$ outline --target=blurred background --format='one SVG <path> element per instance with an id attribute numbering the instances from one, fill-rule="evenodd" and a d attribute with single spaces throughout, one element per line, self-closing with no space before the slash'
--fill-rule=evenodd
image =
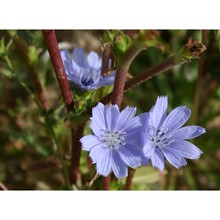
<path id="1" fill-rule="evenodd" d="M 0 180 L 7 188 L 15 190 L 24 189 L 33 189 L 46 190 L 63 189 L 63 177 L 60 162 L 53 152 L 53 144 L 48 127 L 45 123 L 45 113 L 38 105 L 38 101 L 36 97 L 36 89 L 33 82 L 37 73 L 43 89 L 51 117 L 48 123 L 52 124 L 59 144 L 62 148 L 63 156 L 68 167 L 71 153 L 71 135 L 68 123 L 64 121 L 65 113 L 63 100 L 59 88 L 41 31 L 6 31 L 0 30 Z M 187 43 L 190 37 L 203 41 L 207 48 L 202 58 L 176 67 L 151 79 L 128 91 L 124 96 L 122 108 L 128 105 L 138 107 L 138 113 L 149 111 L 158 95 L 167 95 L 169 99 L 169 111 L 180 105 L 187 105 L 192 111 L 192 115 L 187 125 L 196 124 L 205 127 L 207 132 L 192 141 L 204 152 L 199 160 L 189 161 L 187 166 L 177 170 L 167 163 L 162 173 L 150 166 L 138 168 L 134 176 L 132 189 L 137 190 L 215 190 L 220 188 L 220 65 L 219 32 L 212 30 L 205 31 L 197 30 L 128 30 L 122 32 L 133 40 L 139 39 L 147 43 L 147 49 L 139 54 L 132 64 L 129 72 L 131 77 L 136 75 L 166 59 Z M 60 30 L 56 32 L 60 49 L 68 49 L 71 54 L 74 47 L 83 47 L 88 52 L 93 50 L 101 54 L 103 30 L 86 30 L 64 31 Z M 90 181 L 95 171 L 95 166 L 88 163 L 87 152 L 82 152 L 80 164 L 80 177 L 77 189 L 101 189 L 101 178 L 97 179 L 91 188 L 87 187 L 86 183 Z M 111 184 L 111 188 L 117 190 L 123 189 L 125 178 L 117 182 L 114 178 Z M 84 133 L 87 134 L 91 131 L 87 125 Z"/>

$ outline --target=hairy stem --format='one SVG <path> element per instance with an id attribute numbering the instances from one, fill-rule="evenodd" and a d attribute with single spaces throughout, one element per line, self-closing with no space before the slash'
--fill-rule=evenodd
<path id="1" fill-rule="evenodd" d="M 43 34 L 50 56 L 59 85 L 62 93 L 67 110 L 70 111 L 73 109 L 74 105 L 74 104 L 71 91 L 70 90 L 69 82 L 68 82 L 65 70 L 60 53 L 60 51 L 58 47 L 58 43 L 56 38 L 55 31 L 53 30 L 42 30 Z"/>
<path id="2" fill-rule="evenodd" d="M 121 66 L 120 63 L 116 73 L 115 81 L 112 93 L 111 100 L 112 104 L 116 104 L 120 107 L 122 101 L 124 90 L 126 79 L 126 75 L 132 62 L 134 59 L 145 47 L 134 44 L 128 49 L 128 50 L 125 54 L 121 63 Z"/>

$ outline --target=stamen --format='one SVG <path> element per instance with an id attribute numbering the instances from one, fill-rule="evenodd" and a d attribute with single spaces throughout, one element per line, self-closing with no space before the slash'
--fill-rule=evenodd
<path id="1" fill-rule="evenodd" d="M 99 77 L 99 72 L 91 68 L 87 68 L 81 67 L 79 73 L 79 77 L 82 84 L 82 85 L 87 86 L 92 85 L 99 79 L 98 75 Z"/>
<path id="2" fill-rule="evenodd" d="M 168 128 L 160 127 L 162 128 L 160 128 L 155 132 L 156 131 L 151 128 L 149 131 L 150 138 L 150 142 L 151 141 L 153 142 L 156 148 L 161 148 L 165 146 L 167 147 L 168 146 L 173 142 L 174 142 L 174 138 L 173 140 L 172 135 L 169 135 Z"/>
<path id="3" fill-rule="evenodd" d="M 126 132 L 118 131 L 114 132 L 109 130 L 101 130 L 103 133 L 100 138 L 101 141 L 106 142 L 104 143 L 108 146 L 107 147 L 111 148 L 118 149 L 120 145 L 124 145 L 126 144 L 124 134 L 125 136 Z"/>

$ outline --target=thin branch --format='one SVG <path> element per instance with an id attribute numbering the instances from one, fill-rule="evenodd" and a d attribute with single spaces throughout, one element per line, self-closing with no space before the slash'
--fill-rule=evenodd
<path id="1" fill-rule="evenodd" d="M 122 101 L 124 90 L 126 79 L 126 75 L 132 62 L 134 59 L 145 47 L 134 44 L 133 44 L 128 50 L 123 58 L 121 65 L 119 65 L 119 66 L 116 73 L 115 81 L 112 93 L 111 100 L 112 104 L 116 104 L 120 107 Z"/>
<path id="2" fill-rule="evenodd" d="M 75 129 L 73 128 L 71 129 L 72 137 L 72 149 L 71 166 L 71 183 L 75 185 L 76 185 L 78 177 L 80 164 L 81 150 L 81 144 L 79 140 L 80 140 L 83 135 L 84 127 L 85 127 L 85 123 L 78 125 Z"/>
<path id="3" fill-rule="evenodd" d="M 198 119 L 199 109 L 200 100 L 201 94 L 201 89 L 202 81 L 204 73 L 205 55 L 206 54 L 202 54 L 199 62 L 198 73 L 198 77 L 196 83 L 194 101 L 193 110 L 192 119 L 192 123 L 196 123 Z M 202 43 L 205 44 L 207 39 L 207 34 L 208 30 L 202 30 Z"/>
<path id="4" fill-rule="evenodd" d="M 101 73 L 103 77 L 104 75 L 104 77 L 108 75 L 109 63 L 110 58 L 111 54 L 111 49 L 109 45 L 105 45 L 104 50 L 102 56 L 102 64 Z"/>
<path id="5" fill-rule="evenodd" d="M 31 75 L 36 92 L 42 106 L 45 110 L 48 110 L 48 104 L 42 87 L 39 79 L 38 74 L 33 64 L 29 58 L 27 54 L 27 52 L 25 48 L 25 44 L 19 38 L 15 36 L 14 38 L 14 42 L 16 45 L 16 47 L 18 50 Z"/>
<path id="6" fill-rule="evenodd" d="M 191 47 L 185 46 L 185 48 L 189 48 L 187 52 L 181 52 L 183 53 L 178 52 L 174 55 L 165 60 L 158 64 L 145 71 L 139 75 L 127 81 L 124 87 L 124 91 L 122 92 L 125 92 L 145 81 L 150 79 L 158 75 L 159 74 L 169 70 L 178 65 L 181 64 L 187 63 L 191 61 L 191 59 L 197 58 L 203 53 L 206 48 L 203 44 L 197 43 L 199 44 L 193 45 L 189 46 Z M 99 101 L 103 103 L 104 104 L 111 102 L 112 92 Z"/>
<path id="7" fill-rule="evenodd" d="M 70 90 L 69 82 L 68 82 L 65 70 L 60 53 L 58 46 L 57 37 L 56 39 L 55 31 L 53 30 L 42 30 L 44 37 L 50 56 L 56 75 L 58 81 L 64 100 L 67 110 L 70 111 L 73 109 L 74 105 L 74 104 L 71 91 Z"/>

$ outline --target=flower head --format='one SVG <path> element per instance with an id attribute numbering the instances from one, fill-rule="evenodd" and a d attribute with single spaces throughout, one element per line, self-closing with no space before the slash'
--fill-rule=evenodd
<path id="1" fill-rule="evenodd" d="M 158 97 L 156 103 L 153 107 L 149 113 L 144 113 L 139 116 L 141 121 L 144 125 L 145 129 L 143 135 L 143 151 L 145 156 L 151 160 L 152 166 L 158 168 L 161 172 L 164 168 L 164 156 L 168 161 L 168 162 L 174 166 L 174 167 L 179 168 L 188 164 L 184 158 L 193 159 L 198 159 L 202 153 L 202 151 L 194 145 L 186 140 L 194 138 L 204 133 L 205 133 L 205 129 L 199 126 L 191 126 L 181 127 L 189 118 L 191 114 L 191 110 L 184 106 L 180 106 L 171 111 L 169 115 L 167 115 L 168 99 L 167 97 Z"/>
<path id="2" fill-rule="evenodd" d="M 141 146 L 140 136 L 142 127 L 139 117 L 135 117 L 136 108 L 129 107 L 125 108 L 122 112 L 120 112 L 118 106 L 110 104 L 109 106 L 105 107 L 102 103 L 98 103 L 98 105 L 92 109 L 92 114 L 90 127 L 95 135 L 90 135 L 84 136 L 81 140 L 83 150 L 90 152 L 89 156 L 90 156 L 94 164 L 96 162 L 97 174 L 101 175 L 106 176 L 112 171 L 114 172 L 115 176 L 119 179 L 127 175 L 128 171 L 127 166 L 134 168 L 134 169 L 142 164 L 147 164 L 148 159 L 144 157 L 143 152 Z"/>
<path id="3" fill-rule="evenodd" d="M 84 50 L 81 48 L 75 48 L 72 55 L 72 60 L 71 62 L 70 57 L 68 51 L 69 50 L 62 50 L 61 52 L 61 56 L 63 61 L 67 76 L 68 80 L 72 81 L 76 84 L 81 88 L 87 90 L 92 90 L 97 89 L 104 86 L 111 85 L 114 83 L 115 75 L 115 71 L 114 71 L 109 75 L 105 77 L 104 78 L 101 74 L 101 69 L 102 61 L 95 52 L 91 51 L 87 57 L 86 56 Z"/>

